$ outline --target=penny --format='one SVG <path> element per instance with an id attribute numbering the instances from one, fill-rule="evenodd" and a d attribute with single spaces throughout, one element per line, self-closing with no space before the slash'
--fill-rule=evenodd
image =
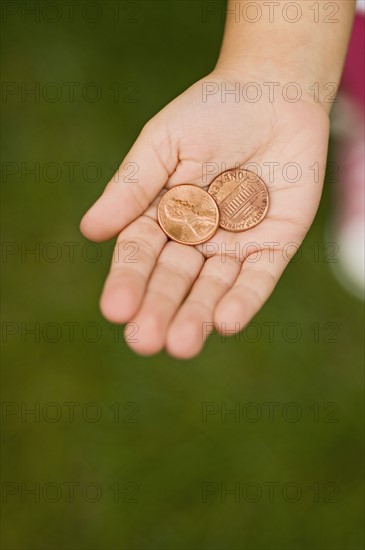
<path id="1" fill-rule="evenodd" d="M 269 206 L 269 194 L 266 186 L 262 179 L 256 174 L 247 170 L 241 169 L 234 169 L 222 173 L 212 182 L 208 190 L 209 194 L 214 198 L 218 205 L 220 213 L 220 227 L 233 232 L 244 231 L 256 226 L 263 220 L 267 213 Z"/>
<path id="2" fill-rule="evenodd" d="M 219 224 L 219 210 L 217 204 L 209 193 L 201 188 L 191 184 L 182 184 L 172 188 L 163 195 L 158 205 L 158 222 L 163 230 L 169 238 L 179 243 L 190 245 L 195 245 L 200 244 L 210 239 L 215 233 Z"/>

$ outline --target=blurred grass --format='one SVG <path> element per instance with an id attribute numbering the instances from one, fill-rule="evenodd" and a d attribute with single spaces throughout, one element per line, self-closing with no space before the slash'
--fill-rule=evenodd
<path id="1" fill-rule="evenodd" d="M 3 401 L 16 404 L 80 402 L 74 422 L 69 422 L 64 405 L 61 419 L 55 423 L 12 415 L 3 422 L 3 482 L 33 483 L 97 482 L 104 492 L 97 503 L 89 503 L 78 493 L 71 504 L 64 493 L 58 503 L 20 499 L 19 494 L 3 498 L 2 547 L 6 549 L 194 550 L 199 549 L 354 549 L 363 548 L 363 506 L 362 483 L 363 439 L 362 306 L 338 286 L 324 257 L 324 234 L 331 208 L 331 189 L 326 188 L 318 216 L 303 246 L 301 259 L 289 266 L 272 297 L 253 322 L 263 330 L 262 339 L 252 342 L 254 332 L 237 339 L 210 338 L 201 357 L 182 363 L 163 354 L 146 360 L 133 354 L 123 342 L 115 342 L 113 329 L 100 316 L 97 301 L 111 258 L 111 243 L 100 245 L 101 259 L 93 263 L 82 259 L 87 243 L 78 232 L 79 219 L 101 190 L 146 121 L 175 96 L 213 67 L 219 48 L 223 27 L 218 14 L 202 22 L 202 3 L 186 1 L 120 2 L 121 21 L 113 21 L 112 2 L 102 2 L 102 19 L 95 24 L 83 21 L 77 8 L 74 23 L 68 22 L 64 3 L 60 22 L 21 20 L 20 11 L 2 24 L 2 81 L 32 83 L 99 82 L 104 95 L 99 102 L 86 103 L 76 91 L 77 102 L 70 103 L 64 94 L 60 102 L 21 100 L 18 93 L 3 103 L 2 132 L 7 138 L 2 147 L 3 162 L 34 164 L 77 162 L 74 181 L 70 182 L 66 168 L 55 183 L 27 176 L 22 183 L 20 171 L 2 182 L 3 206 L 2 226 L 4 241 L 30 247 L 51 242 L 62 243 L 62 258 L 54 263 L 17 253 L 7 259 L 3 279 L 3 321 L 33 325 L 53 322 L 63 327 L 61 340 L 53 343 L 28 336 L 22 343 L 20 332 L 8 338 L 3 350 Z M 281 488 L 273 504 L 264 496 L 257 503 L 237 502 L 230 496 L 224 504 L 217 495 L 202 503 L 202 483 L 209 481 L 228 485 L 277 481 Z M 235 404 L 256 403 L 265 411 L 264 402 L 280 403 L 274 423 L 265 416 L 259 421 L 221 422 L 217 414 L 202 422 L 203 402 Z M 137 482 L 139 502 L 113 502 L 112 483 Z M 314 502 L 313 484 L 331 482 L 339 486 L 338 503 Z M 138 86 L 136 103 L 114 102 L 111 87 L 116 82 Z M 111 408 L 116 401 L 121 408 L 132 401 L 139 408 L 135 423 L 114 422 Z M 303 490 L 302 499 L 289 504 L 279 495 L 283 484 L 295 481 Z M 96 401 L 103 412 L 98 422 L 85 421 L 79 412 L 83 404 Z M 285 421 L 281 413 L 284 403 L 299 403 L 304 416 L 296 423 Z M 81 328 L 92 321 L 100 325 L 103 337 L 93 344 L 82 338 Z M 94 183 L 82 176 L 81 167 L 91 162 L 99 163 L 104 172 Z M 288 322 L 299 323 L 303 336 L 293 344 L 281 333 Z M 338 403 L 337 423 L 324 422 L 324 403 Z M 337 343 L 324 343 L 328 321 L 338 325 Z M 68 260 L 66 242 L 79 242 L 73 263 Z M 73 343 L 68 341 L 65 324 L 78 322 Z M 279 323 L 273 343 L 268 336 L 267 322 Z M 314 422 L 313 403 L 321 403 L 321 422 Z M 313 243 L 320 243 L 320 262 L 313 262 Z M 315 340 L 313 324 L 320 326 L 319 343 Z M 122 98 L 131 90 L 122 88 Z"/>

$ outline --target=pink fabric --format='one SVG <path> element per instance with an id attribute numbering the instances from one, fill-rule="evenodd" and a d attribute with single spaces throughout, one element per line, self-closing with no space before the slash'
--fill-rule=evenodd
<path id="1" fill-rule="evenodd" d="M 363 14 L 357 13 L 355 17 L 353 29 L 351 37 L 341 84 L 341 88 L 347 95 L 351 97 L 364 108 L 365 92 L 365 21 L 365 17 Z"/>

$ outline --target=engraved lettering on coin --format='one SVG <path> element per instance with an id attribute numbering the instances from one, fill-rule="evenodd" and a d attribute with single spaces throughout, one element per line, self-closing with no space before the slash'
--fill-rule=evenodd
<path id="1" fill-rule="evenodd" d="M 262 179 L 256 174 L 247 170 L 241 169 L 233 169 L 225 172 L 219 175 L 211 184 L 208 190 L 209 194 L 214 198 L 218 205 L 220 213 L 220 227 L 233 232 L 245 231 L 259 224 L 266 216 L 269 206 L 269 194 L 266 186 Z"/>
<path id="2" fill-rule="evenodd" d="M 219 209 L 213 198 L 204 190 L 194 185 L 188 184 L 182 184 L 174 187 L 165 193 L 161 199 L 158 206 L 158 221 L 161 227 L 168 237 L 177 242 L 190 245 L 195 245 L 200 244 L 208 240 L 213 236 L 217 229 L 219 224 Z"/>

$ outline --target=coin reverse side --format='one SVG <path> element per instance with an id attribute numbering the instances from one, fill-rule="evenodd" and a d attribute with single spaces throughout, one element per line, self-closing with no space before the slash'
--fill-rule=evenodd
<path id="1" fill-rule="evenodd" d="M 267 187 L 261 178 L 256 174 L 247 170 L 241 169 L 234 169 L 222 173 L 212 182 L 208 190 L 209 194 L 214 198 L 218 205 L 220 213 L 220 227 L 229 231 L 236 232 L 244 231 L 256 226 L 265 218 L 269 207 L 269 195 Z"/>

